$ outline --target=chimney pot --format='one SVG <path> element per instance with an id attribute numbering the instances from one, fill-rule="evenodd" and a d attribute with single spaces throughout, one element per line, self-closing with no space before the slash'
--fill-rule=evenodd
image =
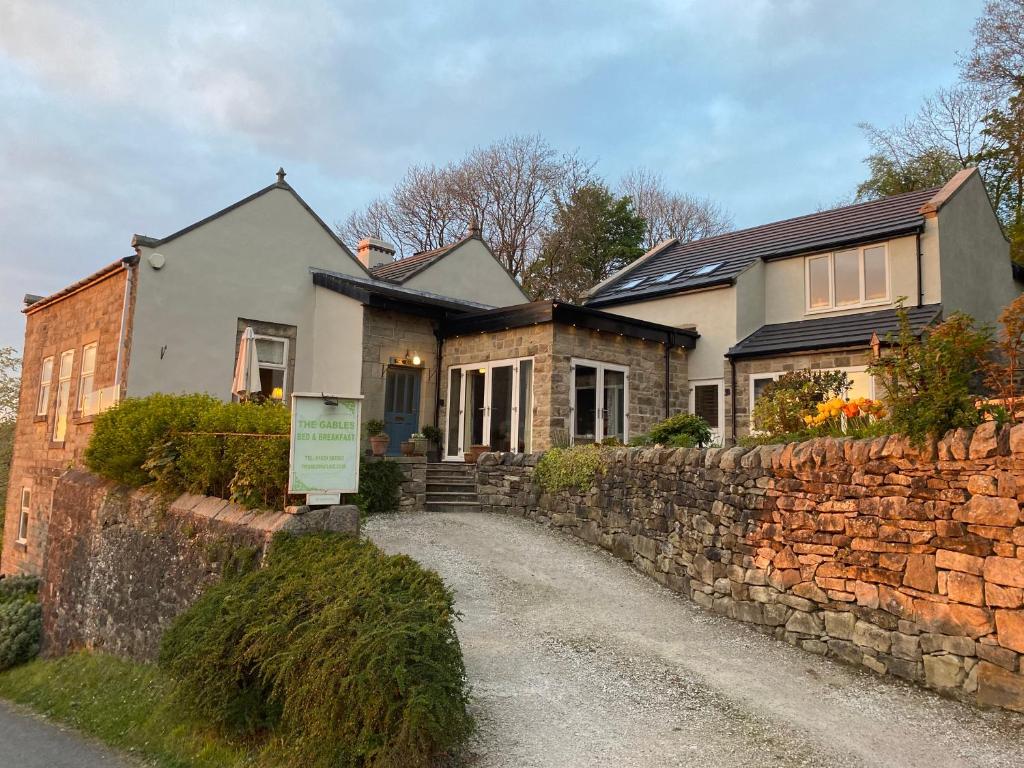
<path id="1" fill-rule="evenodd" d="M 368 269 L 393 262 L 396 251 L 395 245 L 374 237 L 368 237 L 361 240 L 358 245 L 358 260 Z"/>
<path id="2" fill-rule="evenodd" d="M 479 221 L 475 218 L 470 220 L 467 230 L 467 237 L 474 238 L 478 238 L 482 239 L 482 229 Z"/>

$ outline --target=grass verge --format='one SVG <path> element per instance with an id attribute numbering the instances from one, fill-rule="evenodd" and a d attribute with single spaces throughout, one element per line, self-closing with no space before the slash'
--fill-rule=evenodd
<path id="1" fill-rule="evenodd" d="M 230 743 L 185 713 L 172 701 L 170 680 L 155 666 L 130 662 L 106 655 L 83 652 L 52 660 L 37 660 L 0 674 L 0 696 L 68 725 L 113 747 L 143 757 L 162 768 L 250 768 L 264 763 L 258 759 L 259 750 L 243 743 Z"/>

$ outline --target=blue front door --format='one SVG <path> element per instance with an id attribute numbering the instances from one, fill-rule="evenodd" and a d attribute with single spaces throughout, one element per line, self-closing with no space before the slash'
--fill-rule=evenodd
<path id="1" fill-rule="evenodd" d="M 417 432 L 419 427 L 419 414 L 421 369 L 392 366 L 387 369 L 385 387 L 385 412 L 384 417 L 386 432 L 390 439 L 388 450 L 389 455 L 400 455 L 400 443 L 409 439 L 412 434 Z"/>

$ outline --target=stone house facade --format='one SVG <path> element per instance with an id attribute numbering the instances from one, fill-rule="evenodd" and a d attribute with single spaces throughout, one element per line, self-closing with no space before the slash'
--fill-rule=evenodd
<path id="1" fill-rule="evenodd" d="M 874 334 L 882 342 L 896 327 L 899 304 L 910 309 L 916 332 L 958 310 L 982 323 L 993 324 L 1001 309 L 1020 293 L 1009 258 L 1009 248 L 976 169 L 965 169 L 941 187 L 884 198 L 688 242 L 666 241 L 591 290 L 586 305 L 675 327 L 698 327 L 703 341 L 690 357 L 691 410 L 705 417 L 726 443 L 750 432 L 750 392 L 762 388 L 766 376 L 801 367 L 809 354 L 819 355 L 809 362 L 824 366 L 835 350 L 863 361 Z M 874 386 L 861 363 L 844 366 L 853 380 L 852 397 L 872 395 Z"/>
<path id="2" fill-rule="evenodd" d="M 93 417 L 100 408 L 119 399 L 124 387 L 124 378 L 131 333 L 133 273 L 130 263 L 116 262 L 45 300 L 34 296 L 26 311 L 26 331 L 19 404 L 6 507 L 3 548 L 0 557 L 4 572 L 41 572 L 54 490 L 58 478 L 70 466 L 79 465 L 88 442 Z"/>

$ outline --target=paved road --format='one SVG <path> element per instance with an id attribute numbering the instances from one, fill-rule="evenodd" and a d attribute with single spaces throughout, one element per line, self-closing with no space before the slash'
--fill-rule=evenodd
<path id="1" fill-rule="evenodd" d="M 525 520 L 491 515 L 420 513 L 368 520 L 366 533 L 387 551 L 407 553 L 437 571 L 454 587 L 463 619 L 458 628 L 473 690 L 479 731 L 470 762 L 474 768 L 659 768 L 673 766 L 858 768 L 1024 766 L 1024 718 L 1001 712 L 982 712 L 897 681 L 890 681 L 795 649 L 730 620 L 707 614 L 690 602 L 662 588 L 607 553 Z"/>
<path id="2" fill-rule="evenodd" d="M 18 711 L 5 702 L 0 702 L 0 768 L 129 768 L 134 764 L 125 761 L 110 751 L 89 741 L 72 731 L 66 730 L 55 724 Z"/>

